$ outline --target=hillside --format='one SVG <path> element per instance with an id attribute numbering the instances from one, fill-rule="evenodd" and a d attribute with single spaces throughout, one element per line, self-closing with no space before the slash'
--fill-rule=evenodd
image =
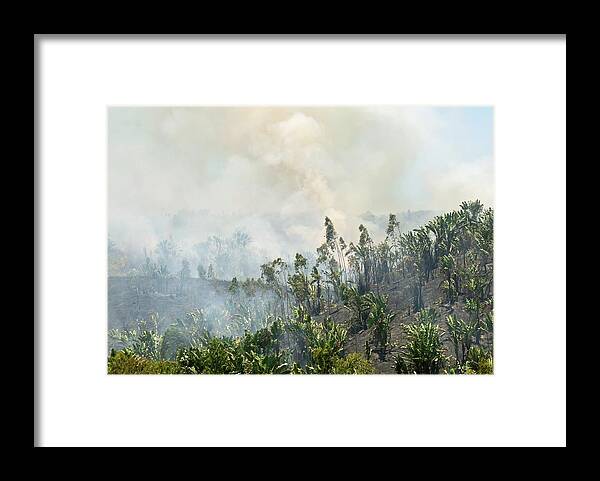
<path id="1" fill-rule="evenodd" d="M 109 372 L 128 372 L 132 364 L 143 371 L 165 368 L 167 373 L 294 373 L 301 374 L 354 373 L 489 374 L 493 368 L 493 208 L 485 209 L 479 201 L 462 202 L 459 210 L 436 216 L 420 227 L 404 232 L 397 217 L 390 213 L 384 241 L 375 244 L 366 225 L 359 225 L 359 240 L 348 243 L 338 235 L 330 219 L 325 216 L 323 244 L 316 249 L 316 259 L 312 261 L 298 252 L 291 263 L 278 258 L 260 266 L 261 277 L 222 281 L 207 277 L 191 278 L 188 271 L 175 278 L 165 267 L 146 259 L 142 276 L 109 278 Z M 147 361 L 159 363 L 151 368 L 137 366 Z"/>
<path id="2" fill-rule="evenodd" d="M 168 325 L 185 316 L 196 309 L 201 307 L 221 305 L 230 285 L 229 281 L 209 280 L 200 278 L 170 279 L 156 279 L 144 277 L 109 276 L 108 281 L 108 329 L 132 329 L 136 327 L 136 321 L 147 318 L 152 314 L 157 314 L 160 320 L 159 331 L 164 331 Z"/>
<path id="3" fill-rule="evenodd" d="M 407 342 L 402 326 L 417 322 L 416 315 L 412 306 L 412 297 L 409 280 L 400 280 L 394 283 L 379 286 L 380 292 L 389 298 L 389 304 L 396 314 L 390 325 L 390 347 L 385 356 L 385 361 L 380 360 L 378 353 L 372 352 L 369 358 L 374 367 L 375 373 L 384 374 L 395 374 L 394 365 L 394 359 L 400 352 L 400 347 Z M 449 314 L 461 319 L 469 319 L 469 314 L 465 307 L 464 296 L 451 305 L 444 301 L 444 292 L 439 288 L 440 278 L 433 278 L 424 285 L 423 294 L 425 306 L 434 308 L 438 311 L 440 320 L 438 324 L 443 332 L 443 340 L 446 356 L 454 355 L 454 348 L 448 333 L 448 326 L 444 321 Z M 365 356 L 365 344 L 372 335 L 372 329 L 366 329 L 355 334 L 350 334 L 344 346 L 345 352 L 350 353 L 358 353 Z M 315 319 L 322 323 L 328 316 L 337 324 L 349 327 L 352 314 L 350 310 L 343 305 L 332 307 Z M 492 334 L 484 333 L 482 337 L 482 343 L 489 346 L 494 342 Z"/>

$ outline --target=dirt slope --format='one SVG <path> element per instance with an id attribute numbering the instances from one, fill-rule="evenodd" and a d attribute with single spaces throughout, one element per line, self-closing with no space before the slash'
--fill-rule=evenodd
<path id="1" fill-rule="evenodd" d="M 374 352 L 369 356 L 377 374 L 394 374 L 394 358 L 398 353 L 401 347 L 406 341 L 401 324 L 407 324 L 415 322 L 415 315 L 412 311 L 412 299 L 409 280 L 401 280 L 389 285 L 379 286 L 379 292 L 388 296 L 388 306 L 397 313 L 391 324 L 391 348 L 386 354 L 384 361 L 380 360 L 378 353 Z M 461 319 L 468 319 L 468 314 L 464 308 L 464 300 L 462 296 L 450 307 L 444 300 L 444 293 L 439 287 L 440 279 L 436 277 L 430 280 L 423 288 L 423 298 L 425 306 L 435 308 L 439 314 L 439 325 L 444 333 L 444 346 L 446 350 L 446 354 L 454 356 L 454 348 L 447 334 L 446 316 L 453 314 Z M 369 338 L 371 334 L 370 330 L 366 330 L 349 336 L 345 348 L 346 353 L 357 352 L 365 356 L 365 343 Z M 342 306 L 333 306 L 328 312 L 317 317 L 321 321 L 327 316 L 331 317 L 334 322 L 349 326 L 351 314 L 349 310 Z M 482 340 L 484 344 L 487 340 L 484 336 Z"/>

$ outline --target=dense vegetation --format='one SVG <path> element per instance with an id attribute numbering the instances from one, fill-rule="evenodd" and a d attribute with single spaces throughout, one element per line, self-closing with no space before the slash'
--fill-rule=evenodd
<path id="1" fill-rule="evenodd" d="M 162 330 L 157 315 L 141 321 L 133 329 L 111 330 L 109 334 L 111 352 L 108 362 L 109 373 L 122 374 L 149 373 L 180 374 L 369 374 L 390 363 L 396 373 L 439 374 L 489 374 L 493 372 L 493 209 L 484 207 L 479 201 L 466 201 L 457 210 L 437 216 L 421 227 L 403 233 L 395 215 L 390 214 L 385 239 L 375 244 L 365 225 L 359 225 L 357 242 L 348 242 L 338 235 L 331 220 L 325 217 L 324 241 L 313 257 L 297 253 L 290 264 L 279 258 L 261 265 L 259 278 L 232 279 L 228 286 L 227 298 L 221 313 L 198 309 Z M 229 247 L 245 248 L 249 239 L 238 235 Z M 159 275 L 161 267 L 146 261 L 147 275 Z M 214 274 L 198 266 L 198 275 L 213 278 Z M 190 265 L 183 265 L 181 275 L 189 276 Z"/>

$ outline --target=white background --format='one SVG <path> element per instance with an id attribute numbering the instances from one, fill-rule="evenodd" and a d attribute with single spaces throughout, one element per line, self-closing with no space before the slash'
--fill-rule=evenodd
<path id="1" fill-rule="evenodd" d="M 41 261 L 40 332 L 39 446 L 104 446 L 307 445 L 330 446 L 367 445 L 425 446 L 482 445 L 565 445 L 566 441 L 566 183 L 566 43 L 564 39 L 526 40 L 469 40 L 427 39 L 310 40 L 184 39 L 140 40 L 40 38 L 39 42 L 40 128 Z M 496 218 L 495 241 L 495 376 L 107 376 L 105 351 L 106 339 L 107 146 L 106 133 L 107 105 L 359 105 L 370 104 L 493 105 L 495 109 Z"/>

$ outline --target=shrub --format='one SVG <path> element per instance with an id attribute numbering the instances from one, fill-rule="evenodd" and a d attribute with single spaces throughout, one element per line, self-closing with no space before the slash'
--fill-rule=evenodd
<path id="1" fill-rule="evenodd" d="M 456 319 L 452 314 L 447 317 L 448 334 L 454 346 L 456 361 L 461 367 L 466 361 L 467 355 L 473 343 L 477 327 L 475 323 L 470 322 L 466 322 L 461 319 Z"/>
<path id="2" fill-rule="evenodd" d="M 133 348 L 140 345 L 138 332 L 134 332 L 132 339 L 126 338 L 130 345 L 117 358 L 126 367 L 117 367 L 116 361 L 109 359 L 109 370 L 128 370 L 134 372 L 165 369 L 165 373 L 177 372 L 193 374 L 275 374 L 302 373 L 321 374 L 339 372 L 369 372 L 369 363 L 352 357 L 348 360 L 341 361 L 347 333 L 346 327 L 333 323 L 329 317 L 322 323 L 313 321 L 306 310 L 299 308 L 295 310 L 295 319 L 286 320 L 276 319 L 268 326 L 253 333 L 247 331 L 242 337 L 213 337 L 206 330 L 192 341 L 192 345 L 183 345 L 182 331 L 176 325 L 172 325 L 164 336 L 155 336 L 160 342 L 143 344 L 157 347 L 156 351 L 144 349 L 140 351 L 158 355 L 162 352 L 170 355 L 175 348 L 175 362 L 158 359 L 152 359 L 139 353 Z"/>
<path id="3" fill-rule="evenodd" d="M 108 374 L 181 374 L 183 372 L 177 362 L 161 360 L 153 360 L 141 357 L 130 352 L 124 351 L 120 351 L 116 352 L 112 349 L 108 362 Z"/>
<path id="4" fill-rule="evenodd" d="M 188 348 L 180 349 L 177 354 L 177 360 L 185 372 L 200 374 L 282 374 L 291 372 L 291 368 L 287 360 L 288 352 L 281 348 L 280 344 L 283 333 L 281 320 L 275 320 L 270 327 L 261 329 L 254 333 L 246 333 L 242 338 L 213 337 L 207 336 L 200 343 Z"/>
<path id="5" fill-rule="evenodd" d="M 291 371 L 291 367 L 285 359 L 282 353 L 269 355 L 265 355 L 259 354 L 253 351 L 250 351 L 243 356 L 243 368 L 242 372 L 245 374 L 289 374 Z"/>
<path id="6" fill-rule="evenodd" d="M 374 371 L 372 364 L 358 353 L 352 353 L 344 357 L 336 359 L 333 366 L 332 374 L 372 374 Z"/>
<path id="7" fill-rule="evenodd" d="M 284 325 L 289 353 L 294 363 L 300 364 L 297 369 L 309 373 L 321 374 L 331 372 L 335 359 L 341 357 L 348 330 L 344 327 L 334 323 L 328 316 L 323 323 L 315 321 L 302 309 L 295 309 L 295 318 L 287 321 Z"/>
<path id="8" fill-rule="evenodd" d="M 439 374 L 446 362 L 441 337 L 441 331 L 438 326 L 430 322 L 404 325 L 405 334 L 408 340 L 407 344 L 401 347 L 401 353 L 395 358 L 395 370 L 399 373 L 432 374 Z"/>
<path id="9" fill-rule="evenodd" d="M 334 323 L 328 318 L 324 323 L 318 323 L 313 321 L 305 326 L 306 343 L 309 355 L 307 370 L 313 373 L 323 374 L 332 372 L 336 359 L 341 356 L 346 338 L 347 334 L 347 330 L 343 327 Z"/>
<path id="10" fill-rule="evenodd" d="M 213 337 L 207 339 L 203 344 L 179 350 L 176 357 L 177 361 L 186 372 L 197 374 L 226 374 L 239 373 L 243 371 L 241 359 L 236 359 L 234 341 L 227 338 L 219 338 Z"/>
<path id="11" fill-rule="evenodd" d="M 487 350 L 479 346 L 475 346 L 469 350 L 466 365 L 466 374 L 493 374 L 493 359 L 491 353 Z"/>
<path id="12" fill-rule="evenodd" d="M 163 359 L 162 354 L 163 336 L 158 333 L 159 319 L 156 314 L 151 314 L 148 320 L 139 320 L 136 329 L 126 330 L 113 329 L 109 331 L 109 338 L 112 342 L 114 347 L 125 350 L 140 357 L 155 360 L 159 360 Z"/>
<path id="13" fill-rule="evenodd" d="M 424 308 L 419 311 L 415 316 L 418 323 L 437 323 L 439 318 L 438 313 L 435 308 Z"/>

